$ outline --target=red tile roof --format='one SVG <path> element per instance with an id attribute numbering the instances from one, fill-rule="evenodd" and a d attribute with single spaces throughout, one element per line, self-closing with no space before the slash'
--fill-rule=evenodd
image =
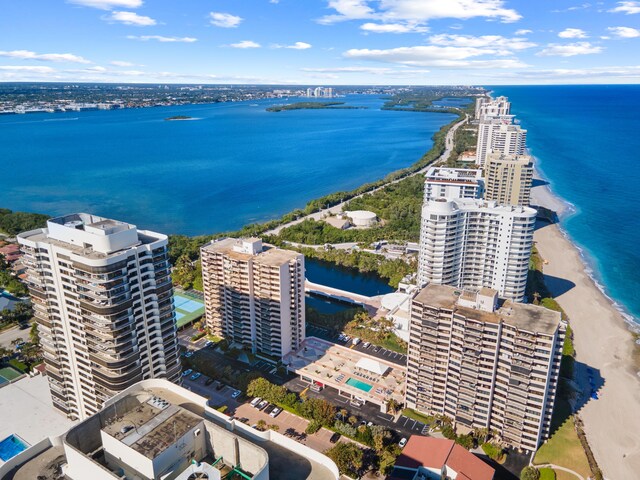
<path id="1" fill-rule="evenodd" d="M 441 470 L 444 465 L 458 473 L 458 479 L 465 480 L 493 480 L 495 470 L 473 454 L 451 440 L 434 438 L 414 435 L 410 438 L 396 462 L 396 466 L 415 469 L 421 466 Z"/>

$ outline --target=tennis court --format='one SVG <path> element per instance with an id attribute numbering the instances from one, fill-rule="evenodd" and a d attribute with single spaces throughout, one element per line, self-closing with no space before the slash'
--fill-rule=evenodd
<path id="1" fill-rule="evenodd" d="M 176 292 L 173 297 L 173 301 L 176 313 L 176 317 L 177 327 L 179 328 L 196 320 L 202 316 L 205 310 L 203 301 L 196 297 L 183 292 Z"/>
<path id="2" fill-rule="evenodd" d="M 11 367 L 0 368 L 0 385 L 11 381 L 21 376 L 23 374 Z"/>

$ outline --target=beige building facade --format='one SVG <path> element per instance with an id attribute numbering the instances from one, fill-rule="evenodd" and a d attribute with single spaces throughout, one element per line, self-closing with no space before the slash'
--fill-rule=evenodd
<path id="1" fill-rule="evenodd" d="M 298 348 L 305 337 L 304 255 L 264 244 L 258 239 L 240 239 L 226 238 L 209 243 L 201 249 L 204 294 L 207 326 L 213 334 L 221 336 L 254 352 L 279 358 Z"/>
<path id="2" fill-rule="evenodd" d="M 484 171 L 486 189 L 485 200 L 492 201 L 505 205 L 529 206 L 533 177 L 533 166 L 532 157 L 528 155 L 510 155 L 494 152 L 486 156 Z"/>
<path id="3" fill-rule="evenodd" d="M 468 430 L 476 428 L 494 430 L 509 445 L 533 452 L 549 435 L 551 417 L 557 389 L 562 349 L 566 328 L 560 313 L 538 306 L 499 299 L 495 290 L 485 288 L 475 292 L 460 290 L 453 287 L 431 284 L 420 291 L 412 300 L 406 398 L 407 406 L 429 415 L 442 414 L 452 419 L 457 427 Z"/>

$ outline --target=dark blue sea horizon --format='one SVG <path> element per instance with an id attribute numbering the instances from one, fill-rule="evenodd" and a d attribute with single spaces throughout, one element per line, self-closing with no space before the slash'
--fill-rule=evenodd
<path id="1" fill-rule="evenodd" d="M 443 125 L 455 119 L 455 115 L 444 113 L 423 113 L 379 110 L 384 101 L 379 95 L 352 95 L 337 100 L 367 109 L 339 110 L 306 110 L 265 112 L 267 106 L 303 100 L 295 98 L 151 108 L 0 116 L 0 156 L 5 173 L 0 178 L 0 207 L 55 215 L 78 211 L 86 211 L 134 223 L 140 227 L 166 233 L 203 234 L 234 230 L 247 224 L 276 218 L 296 208 L 303 208 L 308 201 L 333 192 L 352 189 L 416 162 L 432 145 L 431 137 Z M 164 121 L 177 114 L 193 117 L 193 121 Z"/>
<path id="2" fill-rule="evenodd" d="M 606 293 L 638 322 L 640 318 L 640 251 L 637 246 L 640 235 L 640 208 L 638 204 L 640 187 L 640 85 L 567 85 L 561 86 L 504 86 L 488 87 L 497 95 L 507 95 L 512 104 L 512 111 L 528 131 L 527 143 L 531 152 L 536 158 L 538 167 L 548 181 L 553 192 L 571 205 L 573 213 L 561 221 L 562 228 L 579 247 L 597 282 L 604 287 Z"/>

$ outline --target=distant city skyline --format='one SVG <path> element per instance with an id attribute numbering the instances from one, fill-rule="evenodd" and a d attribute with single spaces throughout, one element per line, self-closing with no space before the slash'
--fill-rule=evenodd
<path id="1" fill-rule="evenodd" d="M 3 37 L 0 47 L 0 82 L 27 81 L 97 82 L 330 85 L 476 84 L 639 83 L 640 69 L 635 52 L 640 44 L 640 1 L 613 1 L 582 3 L 578 1 L 536 2 L 497 0 L 242 0 L 223 0 L 180 2 L 162 0 L 6 0 L 0 21 Z"/>

